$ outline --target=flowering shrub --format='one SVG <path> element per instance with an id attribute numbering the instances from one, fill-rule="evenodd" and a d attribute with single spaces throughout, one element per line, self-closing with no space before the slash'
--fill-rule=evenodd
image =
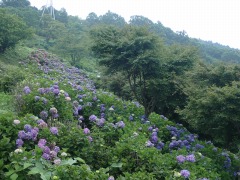
<path id="1" fill-rule="evenodd" d="M 148 117 L 144 116 L 144 109 L 139 103 L 123 101 L 111 93 L 96 89 L 92 81 L 78 69 L 72 67 L 68 67 L 44 51 L 39 50 L 30 57 L 32 65 L 38 68 L 34 78 L 19 83 L 16 89 L 16 109 L 19 117 L 10 113 L 0 115 L 0 179 L 84 179 L 108 180 L 119 179 L 223 179 L 235 179 L 239 173 L 240 162 L 237 155 L 216 147 L 210 142 L 200 141 L 197 135 L 189 132 L 183 125 L 174 123 L 164 116 L 153 113 Z"/>

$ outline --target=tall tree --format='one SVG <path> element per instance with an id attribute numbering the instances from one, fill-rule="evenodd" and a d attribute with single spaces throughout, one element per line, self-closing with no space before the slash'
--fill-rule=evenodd
<path id="1" fill-rule="evenodd" d="M 111 25 L 119 27 L 123 27 L 126 23 L 124 18 L 117 14 L 110 11 L 107 12 L 107 13 L 99 17 L 100 23 L 108 25 Z"/>
<path id="2" fill-rule="evenodd" d="M 152 89 L 153 82 L 157 77 L 158 79 L 161 56 L 161 51 L 163 50 L 163 46 L 159 38 L 154 35 L 144 28 L 128 26 L 126 28 L 120 29 L 113 27 L 109 27 L 96 30 L 92 32 L 92 36 L 95 42 L 92 48 L 93 52 L 101 59 L 100 64 L 106 66 L 109 74 L 113 73 L 122 72 L 127 79 L 132 92 L 137 100 L 144 106 L 145 110 L 145 115 L 148 116 L 153 110 L 156 104 L 156 97 L 151 93 Z"/>
<path id="3" fill-rule="evenodd" d="M 26 24 L 19 18 L 16 15 L 8 14 L 4 9 L 0 8 L 0 49 L 0 53 L 2 53 L 8 48 L 14 47 L 19 41 L 28 37 L 31 35 L 31 31 L 27 28 Z"/>
<path id="4" fill-rule="evenodd" d="M 27 0 L 3 0 L 0 2 L 0 6 L 5 7 L 9 6 L 14 7 L 25 7 L 30 6 L 30 2 Z"/>

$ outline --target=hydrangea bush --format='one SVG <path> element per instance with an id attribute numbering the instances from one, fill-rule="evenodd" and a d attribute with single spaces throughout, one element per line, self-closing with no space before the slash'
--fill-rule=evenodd
<path id="1" fill-rule="evenodd" d="M 96 89 L 93 82 L 80 70 L 73 67 L 68 67 L 55 57 L 42 50 L 38 50 L 29 57 L 29 66 L 35 67 L 34 78 L 30 78 L 18 84 L 15 90 L 17 117 L 11 113 L 0 115 L 0 179 L 41 179 L 45 180 L 56 179 L 94 179 L 98 180 L 147 179 L 191 179 L 195 180 L 218 179 L 230 180 L 238 178 L 240 162 L 238 156 L 227 151 L 216 147 L 209 141 L 200 141 L 198 135 L 190 133 L 183 125 L 174 123 L 163 115 L 152 113 L 148 118 L 144 116 L 144 110 L 138 102 L 123 101 L 111 93 Z"/>

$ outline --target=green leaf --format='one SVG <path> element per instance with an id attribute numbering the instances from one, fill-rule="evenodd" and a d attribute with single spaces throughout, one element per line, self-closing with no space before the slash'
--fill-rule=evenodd
<path id="1" fill-rule="evenodd" d="M 121 168 L 123 164 L 124 163 L 114 163 L 110 166 L 116 168 Z"/>
<path id="2" fill-rule="evenodd" d="M 5 176 L 9 176 L 13 174 L 15 171 L 13 170 L 8 171 L 10 172 L 5 173 Z"/>
<path id="3" fill-rule="evenodd" d="M 70 158 L 71 159 L 65 160 L 64 159 L 61 163 L 61 165 L 71 165 L 77 162 L 77 160 L 74 160 Z"/>
<path id="4" fill-rule="evenodd" d="M 25 169 L 33 165 L 34 164 L 28 163 L 24 163 L 24 165 L 23 169 Z"/>
<path id="5" fill-rule="evenodd" d="M 35 167 L 31 169 L 28 173 L 29 175 L 36 174 L 40 174 L 43 170 L 37 167 Z"/>
<path id="6" fill-rule="evenodd" d="M 1 158 L 0 163 L 0 168 L 2 168 L 3 164 L 3 160 Z"/>
<path id="7" fill-rule="evenodd" d="M 16 180 L 18 177 L 19 176 L 15 173 L 11 175 L 10 178 L 12 180 Z"/>
<path id="8" fill-rule="evenodd" d="M 86 164 L 84 160 L 82 158 L 76 157 L 78 158 L 73 158 L 76 160 L 82 163 Z"/>
<path id="9" fill-rule="evenodd" d="M 48 173 L 40 173 L 41 175 L 42 180 L 49 180 L 51 177 L 51 172 L 46 172 Z"/>

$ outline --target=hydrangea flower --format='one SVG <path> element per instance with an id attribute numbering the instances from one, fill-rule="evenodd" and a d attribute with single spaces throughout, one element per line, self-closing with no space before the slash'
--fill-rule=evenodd
<path id="1" fill-rule="evenodd" d="M 25 94 L 27 94 L 31 93 L 31 91 L 29 87 L 27 86 L 25 86 L 23 90 Z"/>
<path id="2" fill-rule="evenodd" d="M 180 172 L 182 177 L 183 176 L 184 178 L 188 178 L 190 176 L 190 172 L 187 170 L 181 170 Z"/>
<path id="3" fill-rule="evenodd" d="M 41 111 L 39 116 L 41 116 L 39 117 L 45 120 L 47 119 L 48 115 L 47 111 Z"/>
<path id="4" fill-rule="evenodd" d="M 116 123 L 116 127 L 123 128 L 125 127 L 125 123 L 122 121 L 120 121 Z"/>
<path id="5" fill-rule="evenodd" d="M 16 142 L 16 144 L 19 149 L 20 146 L 21 148 L 24 143 L 22 139 L 17 139 Z"/>
<path id="6" fill-rule="evenodd" d="M 50 155 L 46 153 L 43 153 L 42 157 L 47 160 L 50 160 Z"/>
<path id="7" fill-rule="evenodd" d="M 28 124 L 27 123 L 24 127 L 24 128 L 26 132 L 30 132 L 32 128 L 32 126 Z"/>
<path id="8" fill-rule="evenodd" d="M 40 99 L 40 97 L 39 96 L 35 96 L 34 100 L 35 98 L 35 101 L 39 101 Z"/>
<path id="9" fill-rule="evenodd" d="M 91 136 L 87 136 L 87 137 L 90 143 L 91 141 L 92 143 L 93 139 Z"/>
<path id="10" fill-rule="evenodd" d="M 67 155 L 67 153 L 63 152 L 62 151 L 61 156 L 66 157 Z"/>
<path id="11" fill-rule="evenodd" d="M 89 119 L 91 122 L 96 121 L 97 117 L 98 116 L 92 115 L 89 117 Z"/>
<path id="12" fill-rule="evenodd" d="M 163 142 L 159 142 L 156 146 L 157 149 L 160 150 L 164 147 L 164 143 Z"/>
<path id="13" fill-rule="evenodd" d="M 55 159 L 54 162 L 55 165 L 57 165 L 61 164 L 61 159 Z"/>
<path id="14" fill-rule="evenodd" d="M 151 142 L 155 144 L 158 142 L 158 137 L 155 135 L 151 137 Z"/>
<path id="15" fill-rule="evenodd" d="M 181 155 L 177 156 L 176 158 L 179 164 L 180 163 L 184 163 L 186 159 L 185 156 Z"/>
<path id="16" fill-rule="evenodd" d="M 186 157 L 186 161 L 193 162 L 197 161 L 195 159 L 195 157 L 192 153 L 191 155 L 187 155 Z"/>
<path id="17" fill-rule="evenodd" d="M 26 135 L 26 133 L 22 130 L 18 132 L 18 138 L 21 139 L 25 139 Z"/>
<path id="18" fill-rule="evenodd" d="M 129 117 L 130 122 L 131 120 L 132 122 L 134 118 L 131 114 Z"/>
<path id="19" fill-rule="evenodd" d="M 40 139 L 38 143 L 38 146 L 42 149 L 43 149 L 47 142 L 45 139 Z"/>
<path id="20" fill-rule="evenodd" d="M 20 124 L 20 120 L 15 120 L 12 122 L 16 125 Z"/>
<path id="21" fill-rule="evenodd" d="M 17 149 L 13 152 L 17 154 L 24 152 L 21 150 L 23 149 Z"/>
<path id="22" fill-rule="evenodd" d="M 60 149 L 58 146 L 54 146 L 53 150 L 57 153 L 61 150 Z"/>
<path id="23" fill-rule="evenodd" d="M 153 147 L 155 145 L 150 141 L 148 140 L 145 144 L 146 147 Z"/>
<path id="24" fill-rule="evenodd" d="M 50 130 L 51 133 L 55 135 L 59 134 L 58 133 L 58 128 L 56 127 L 51 127 Z"/>
<path id="25" fill-rule="evenodd" d="M 105 119 L 103 118 L 98 119 L 97 117 L 96 121 L 96 125 L 100 127 L 102 127 L 104 125 L 105 121 Z"/>
<path id="26" fill-rule="evenodd" d="M 40 94 L 44 94 L 45 93 L 45 89 L 43 88 L 39 88 L 38 91 Z"/>
<path id="27" fill-rule="evenodd" d="M 116 179 L 112 176 L 111 176 L 107 179 L 110 180 L 114 180 Z"/>
<path id="28" fill-rule="evenodd" d="M 83 130 L 84 134 L 89 134 L 90 132 L 91 131 L 87 128 L 84 128 Z"/>
<path id="29" fill-rule="evenodd" d="M 203 149 L 204 147 L 204 146 L 200 144 L 196 144 L 195 148 L 196 146 L 196 149 Z"/>
<path id="30" fill-rule="evenodd" d="M 56 108 L 55 107 L 51 107 L 53 108 L 50 108 L 49 112 L 52 114 L 57 114 L 58 112 Z"/>

